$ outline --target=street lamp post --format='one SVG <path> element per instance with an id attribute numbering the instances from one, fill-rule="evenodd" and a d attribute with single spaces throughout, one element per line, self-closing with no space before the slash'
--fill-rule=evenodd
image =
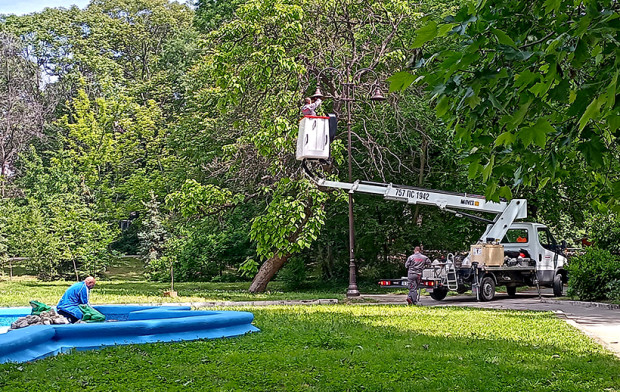
<path id="1" fill-rule="evenodd" d="M 368 72 L 373 73 L 376 78 L 376 73 L 369 68 L 365 68 L 358 71 L 351 76 L 351 69 L 347 67 L 345 75 L 347 80 L 342 82 L 343 74 L 338 70 L 329 66 L 318 73 L 317 94 L 321 94 L 319 88 L 321 74 L 325 71 L 330 71 L 337 75 L 342 86 L 342 94 L 339 99 L 345 102 L 347 114 L 347 141 L 348 163 L 348 181 L 352 183 L 352 133 L 351 129 L 352 123 L 352 108 L 354 99 L 355 82 L 360 80 L 363 75 Z M 349 233 L 349 285 L 347 291 L 347 297 L 356 297 L 360 295 L 357 285 L 357 276 L 355 256 L 355 237 L 353 207 L 353 190 L 348 193 L 348 211 Z M 374 92 L 370 99 L 373 101 L 382 101 L 385 99 L 382 94 L 376 81 L 372 85 Z"/>

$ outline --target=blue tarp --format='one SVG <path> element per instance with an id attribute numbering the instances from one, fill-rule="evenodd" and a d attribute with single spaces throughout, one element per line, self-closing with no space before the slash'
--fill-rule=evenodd
<path id="1" fill-rule="evenodd" d="M 107 320 L 120 320 L 97 323 L 58 325 L 36 325 L 0 334 L 0 363 L 13 362 L 25 362 L 72 350 L 84 350 L 101 348 L 105 346 L 219 338 L 236 336 L 260 330 L 251 324 L 254 317 L 252 313 L 233 311 L 193 311 L 188 306 L 144 306 L 122 305 L 101 305 L 93 307 L 105 315 Z M 0 317 L 21 317 L 30 314 L 31 308 L 0 308 Z"/>

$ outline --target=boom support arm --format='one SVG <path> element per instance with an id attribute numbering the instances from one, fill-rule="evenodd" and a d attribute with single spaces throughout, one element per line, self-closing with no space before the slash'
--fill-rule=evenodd
<path id="1" fill-rule="evenodd" d="M 495 213 L 496 217 L 480 239 L 483 242 L 500 241 L 504 236 L 514 220 L 527 217 L 527 201 L 523 199 L 514 199 L 509 202 L 503 201 L 498 202 L 488 201 L 482 196 L 463 193 L 448 192 L 391 184 L 358 181 L 351 183 L 339 182 L 313 178 L 316 183 L 321 187 L 335 188 L 345 190 L 352 194 L 359 193 L 381 195 L 387 200 L 401 201 L 410 204 L 432 205 L 444 210 L 450 208 L 491 213 Z"/>

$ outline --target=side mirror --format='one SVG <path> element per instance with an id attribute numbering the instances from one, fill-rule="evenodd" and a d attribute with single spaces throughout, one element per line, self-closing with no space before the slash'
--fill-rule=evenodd
<path id="1" fill-rule="evenodd" d="M 562 249 L 566 249 L 567 247 L 567 242 L 564 240 L 562 240 L 561 243 L 561 247 Z"/>

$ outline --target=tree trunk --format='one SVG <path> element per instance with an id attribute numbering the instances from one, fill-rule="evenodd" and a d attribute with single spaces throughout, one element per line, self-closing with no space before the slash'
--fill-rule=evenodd
<path id="1" fill-rule="evenodd" d="M 77 267 L 75 259 L 72 256 L 72 262 L 74 267 L 74 271 L 76 276 L 76 282 L 78 282 L 80 281 Z"/>
<path id="2" fill-rule="evenodd" d="M 253 280 L 249 289 L 249 292 L 254 293 L 261 293 L 265 291 L 268 284 L 273 277 L 282 267 L 285 263 L 290 257 L 290 253 L 281 257 L 273 257 L 267 260 L 260 268 Z"/>

